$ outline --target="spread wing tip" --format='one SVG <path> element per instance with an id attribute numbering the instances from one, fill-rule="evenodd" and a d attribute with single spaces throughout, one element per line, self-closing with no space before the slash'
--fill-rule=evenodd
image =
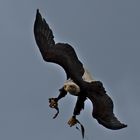
<path id="1" fill-rule="evenodd" d="M 36 12 L 36 17 L 40 16 L 41 18 L 41 15 L 39 9 L 37 9 Z"/>
<path id="2" fill-rule="evenodd" d="M 100 124 L 109 129 L 113 130 L 117 130 L 127 127 L 127 125 L 122 123 L 115 118 L 113 118 L 108 121 L 103 120 L 101 119 L 97 119 L 97 120 L 99 123 Z"/>
<path id="3" fill-rule="evenodd" d="M 35 10 L 38 12 L 36 13 L 39 13 L 39 9 Z"/>
<path id="4" fill-rule="evenodd" d="M 44 55 L 44 51 L 45 52 L 47 51 L 49 47 L 54 46 L 55 44 L 53 33 L 45 19 L 42 17 L 39 11 L 39 9 L 37 9 L 36 12 L 36 16 L 34 24 L 34 34 L 36 42 L 43 56 L 44 57 L 45 57 Z"/>

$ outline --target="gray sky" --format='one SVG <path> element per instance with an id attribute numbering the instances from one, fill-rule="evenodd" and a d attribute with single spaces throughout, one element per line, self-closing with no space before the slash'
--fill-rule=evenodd
<path id="1" fill-rule="evenodd" d="M 56 140 L 54 139 L 62 140 L 81 139 L 81 134 L 73 128 L 69 128 L 67 121 L 72 115 L 75 99 L 69 95 L 64 100 L 60 101 L 60 112 L 59 117 L 55 120 L 52 119 L 52 115 L 56 112 L 48 107 L 48 98 L 58 96 L 58 90 L 62 85 L 66 77 L 62 68 L 56 65 L 43 62 L 42 58 L 39 51 L 36 46 L 33 34 L 33 24 L 37 8 L 39 8 L 41 13 L 46 19 L 54 33 L 56 41 L 70 43 L 75 49 L 80 59 L 88 68 L 97 80 L 101 80 L 114 102 L 115 106 L 114 110 L 117 117 L 123 122 L 128 124 L 128 128 L 117 131 L 112 131 L 105 128 L 100 125 L 91 117 L 91 103 L 87 101 L 85 110 L 81 114 L 79 117 L 80 121 L 84 124 L 86 130 L 86 134 L 89 139 L 120 140 L 128 139 L 126 140 L 139 139 L 140 137 L 139 131 L 140 105 L 140 97 L 139 93 L 140 89 L 139 83 L 140 75 L 140 66 L 139 62 L 140 56 L 140 2 L 136 0 L 105 0 L 40 0 L 1 0 L 0 5 L 0 77 L 0 140 Z"/>

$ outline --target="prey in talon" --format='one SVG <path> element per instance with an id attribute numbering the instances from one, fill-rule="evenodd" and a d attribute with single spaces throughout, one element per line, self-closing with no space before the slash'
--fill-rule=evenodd
<path id="1" fill-rule="evenodd" d="M 56 98 L 49 98 L 49 101 L 50 105 L 49 103 L 50 108 L 53 108 L 57 110 L 57 112 L 53 117 L 54 120 L 58 115 L 59 114 L 59 110 L 57 100 Z"/>
<path id="2" fill-rule="evenodd" d="M 77 124 L 79 124 L 81 127 L 81 129 L 78 128 L 78 126 L 76 126 L 76 130 L 77 128 L 80 132 L 81 130 L 82 138 L 84 138 L 85 131 L 84 127 L 76 118 L 76 116 L 73 116 L 69 119 L 68 124 L 70 127 L 71 127 Z"/>
<path id="3" fill-rule="evenodd" d="M 49 104 L 50 102 L 49 106 L 52 108 L 57 108 L 58 106 L 58 104 L 56 98 L 49 98 Z"/>

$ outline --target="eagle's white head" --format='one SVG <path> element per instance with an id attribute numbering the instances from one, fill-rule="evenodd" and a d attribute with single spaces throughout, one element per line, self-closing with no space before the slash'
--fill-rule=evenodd
<path id="1" fill-rule="evenodd" d="M 78 96 L 78 94 L 80 91 L 80 89 L 78 85 L 74 83 L 70 78 L 69 80 L 67 80 L 64 84 L 64 90 L 68 92 L 73 95 Z"/>
<path id="2" fill-rule="evenodd" d="M 79 86 L 75 83 L 74 83 L 72 79 L 68 79 L 64 84 L 64 90 L 68 92 L 73 95 L 78 96 L 79 91 L 80 93 L 80 89 Z M 94 81 L 96 80 L 93 80 L 92 76 L 90 74 L 87 69 L 83 69 L 85 70 L 83 77 L 82 77 L 84 81 L 89 82 Z"/>

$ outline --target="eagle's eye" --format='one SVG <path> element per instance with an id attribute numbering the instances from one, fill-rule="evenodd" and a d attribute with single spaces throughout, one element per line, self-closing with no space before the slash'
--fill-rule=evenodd
<path id="1" fill-rule="evenodd" d="M 75 88 L 74 85 L 70 85 L 70 88 L 74 89 Z"/>

